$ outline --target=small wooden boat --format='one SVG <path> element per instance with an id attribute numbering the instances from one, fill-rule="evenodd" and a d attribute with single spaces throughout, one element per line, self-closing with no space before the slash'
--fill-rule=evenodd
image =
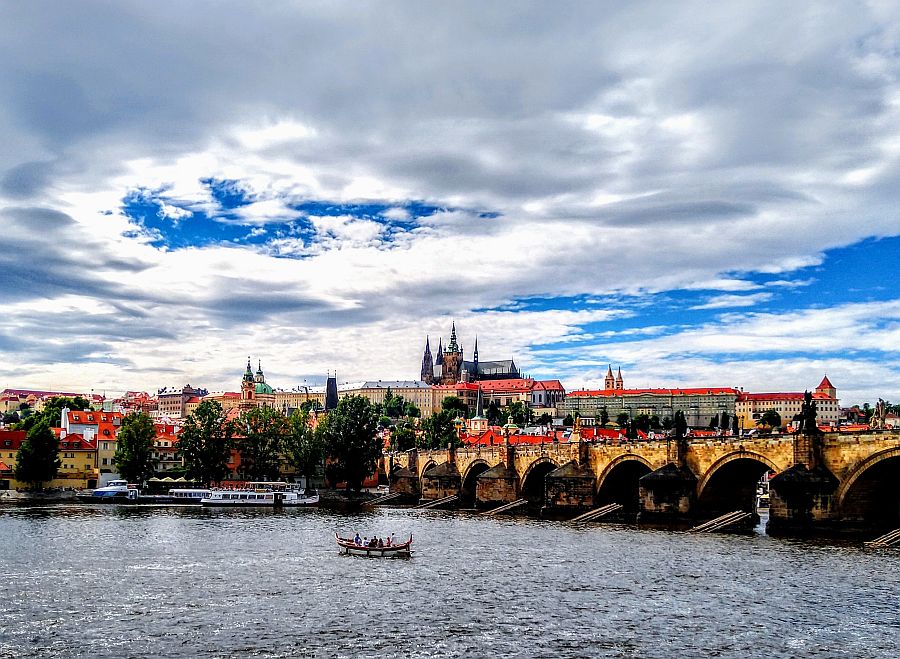
<path id="1" fill-rule="evenodd" d="M 413 538 L 411 533 L 408 541 L 394 545 L 382 547 L 370 547 L 356 544 L 352 538 L 342 538 L 335 532 L 335 538 L 341 554 L 357 556 L 387 558 L 407 558 L 411 557 L 411 546 Z"/>

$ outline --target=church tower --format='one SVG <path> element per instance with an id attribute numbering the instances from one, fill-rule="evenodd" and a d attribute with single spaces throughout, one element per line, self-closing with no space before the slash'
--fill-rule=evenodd
<path id="1" fill-rule="evenodd" d="M 473 370 L 472 377 L 473 381 L 479 381 L 479 364 L 478 341 L 477 334 L 475 338 L 473 361 Z"/>
<path id="2" fill-rule="evenodd" d="M 256 405 L 255 400 L 256 384 L 250 361 L 249 355 L 246 370 L 243 376 L 241 387 L 241 401 L 240 408 L 247 409 Z"/>
<path id="3" fill-rule="evenodd" d="M 462 352 L 458 344 L 457 339 L 455 325 L 455 320 L 451 328 L 451 336 L 446 348 L 443 353 L 442 368 L 442 384 L 455 384 L 460 381 L 461 377 L 462 360 Z"/>
<path id="4" fill-rule="evenodd" d="M 608 367 L 608 370 L 604 380 L 604 390 L 613 390 L 615 387 L 615 380 L 611 368 L 611 363 Z"/>
<path id="5" fill-rule="evenodd" d="M 433 384 L 434 380 L 434 364 L 430 348 L 429 339 L 426 335 L 426 344 L 422 364 L 420 379 L 428 384 Z"/>
<path id="6" fill-rule="evenodd" d="M 617 375 L 615 381 L 615 387 L 618 391 L 624 389 L 623 383 L 623 379 L 621 371 L 621 367 L 618 367 Z"/>

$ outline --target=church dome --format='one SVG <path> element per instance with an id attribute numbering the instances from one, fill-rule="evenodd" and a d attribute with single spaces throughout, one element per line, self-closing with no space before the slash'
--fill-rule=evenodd
<path id="1" fill-rule="evenodd" d="M 258 382 L 255 386 L 255 390 L 256 394 L 274 394 L 274 391 L 271 386 L 270 386 L 264 382 Z"/>

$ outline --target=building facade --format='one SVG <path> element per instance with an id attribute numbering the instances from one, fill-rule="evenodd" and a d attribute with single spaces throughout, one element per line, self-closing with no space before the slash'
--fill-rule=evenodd
<path id="1" fill-rule="evenodd" d="M 795 416 L 800 414 L 804 400 L 804 392 L 779 392 L 757 393 L 740 392 L 736 402 L 735 413 L 744 429 L 754 428 L 766 411 L 773 410 L 780 415 L 783 425 L 790 426 Z M 816 404 L 818 425 L 837 426 L 842 414 L 836 389 L 826 375 L 812 393 L 812 397 Z"/>
<path id="2" fill-rule="evenodd" d="M 604 407 L 610 420 L 614 421 L 619 414 L 627 413 L 632 419 L 640 415 L 657 416 L 661 419 L 674 419 L 675 412 L 682 411 L 689 426 L 707 427 L 712 417 L 724 413 L 735 415 L 735 406 L 739 391 L 733 388 L 686 388 L 682 389 L 613 389 L 573 391 L 566 395 L 564 400 L 557 405 L 557 412 L 560 416 L 577 415 L 593 423 L 600 418 Z"/>
<path id="3" fill-rule="evenodd" d="M 181 419 L 187 416 L 186 407 L 187 402 L 195 397 L 201 398 L 209 392 L 205 389 L 192 387 L 189 383 L 183 387 L 179 388 L 175 387 L 165 387 L 157 391 L 157 416 L 160 418 Z"/>
<path id="4" fill-rule="evenodd" d="M 442 341 L 439 340 L 436 356 L 432 357 L 429 338 L 427 336 L 420 372 L 420 380 L 428 384 L 451 385 L 460 382 L 474 382 L 483 380 L 520 378 L 520 374 L 513 360 L 483 361 L 479 360 L 478 341 L 476 336 L 471 361 L 465 360 L 463 348 L 458 341 L 454 322 L 452 322 L 449 343 L 442 349 Z"/>

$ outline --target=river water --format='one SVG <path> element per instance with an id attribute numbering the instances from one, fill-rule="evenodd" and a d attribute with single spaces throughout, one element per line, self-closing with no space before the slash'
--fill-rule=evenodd
<path id="1" fill-rule="evenodd" d="M 816 544 L 757 535 L 691 535 L 618 526 L 581 526 L 516 519 L 479 518 L 468 514 L 389 509 L 351 515 L 312 510 L 258 511 L 62 505 L 0 508 L 0 657 L 393 657 L 899 657 L 900 648 L 900 551 L 867 551 L 856 545 Z M 382 560 L 340 556 L 332 540 L 334 532 L 415 534 L 413 559 Z"/>

